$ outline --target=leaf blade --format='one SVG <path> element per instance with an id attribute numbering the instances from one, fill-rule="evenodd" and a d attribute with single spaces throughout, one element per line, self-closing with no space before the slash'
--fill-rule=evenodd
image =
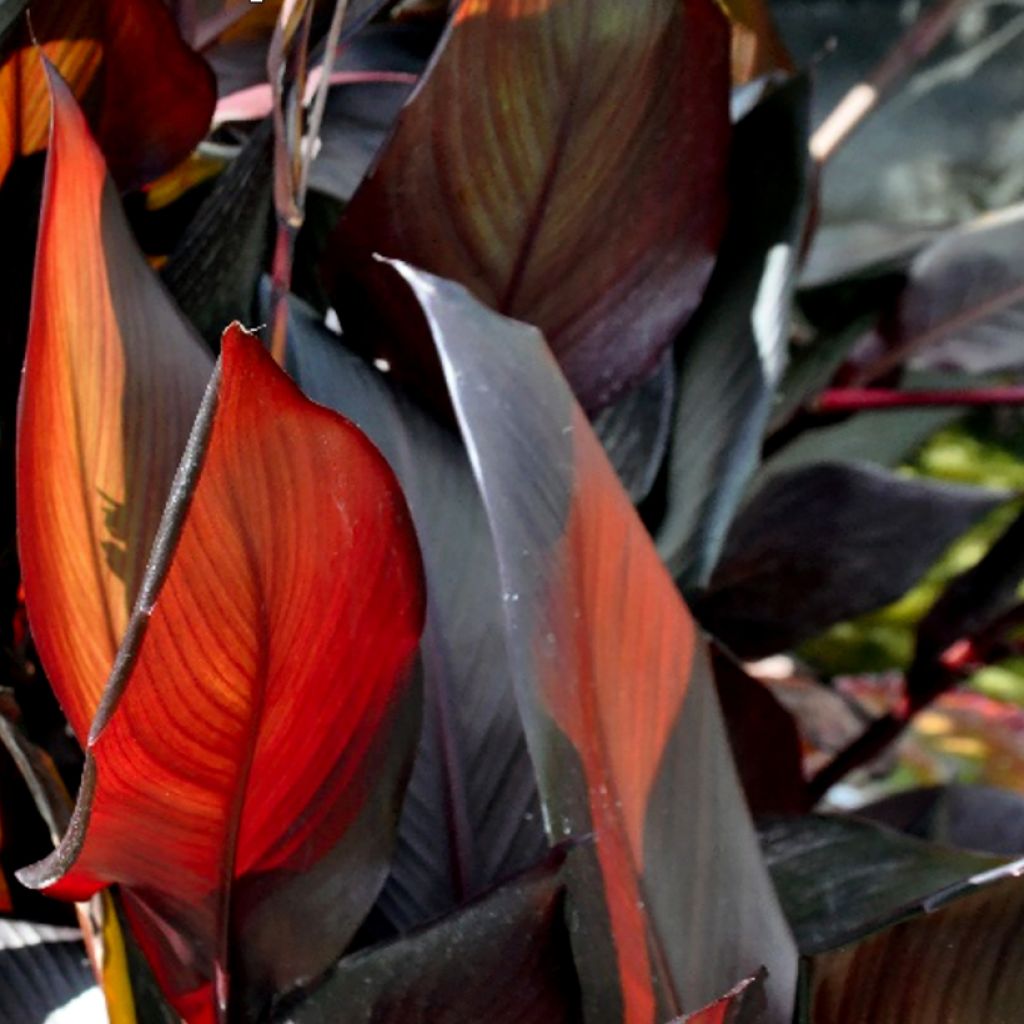
<path id="1" fill-rule="evenodd" d="M 675 333 L 696 306 L 710 272 L 725 216 L 724 171 L 728 132 L 728 34 L 726 20 L 709 0 L 647 0 L 624 7 L 613 0 L 561 0 L 525 5 L 515 0 L 464 0 L 457 8 L 437 56 L 397 122 L 394 134 L 339 224 L 327 265 L 337 309 L 376 341 L 382 335 L 368 315 L 366 288 L 381 298 L 389 287 L 371 261 L 376 251 L 459 281 L 496 310 L 541 326 L 585 407 L 594 411 L 649 374 Z M 381 300 L 377 314 L 388 319 L 394 339 L 380 352 L 416 386 L 421 366 L 436 380 L 436 359 L 413 311 L 393 309 Z"/>
<path id="2" fill-rule="evenodd" d="M 216 1020 L 229 975 L 256 998 L 325 967 L 348 941 L 383 881 L 411 738 L 407 718 L 418 707 L 408 670 L 423 619 L 420 559 L 404 502 L 383 459 L 350 423 L 304 399 L 253 338 L 234 325 L 222 340 L 223 373 L 211 383 L 131 626 L 91 733 L 82 791 L 69 832 L 53 857 L 21 873 L 22 880 L 64 898 L 78 898 L 116 880 L 128 890 L 131 921 L 168 997 L 188 1021 Z M 345 899 L 318 917 L 309 912 L 326 890 L 336 898 L 338 861 L 347 869 Z M 267 929 L 289 940 L 276 957 Z M 167 942 L 168 930 L 183 937 L 184 947 Z M 301 545 L 312 530 L 318 543 Z"/>
<path id="3" fill-rule="evenodd" d="M 766 960 L 773 968 L 772 1020 L 788 1019 L 795 965 L 746 818 L 702 648 L 694 627 L 597 441 L 535 330 L 491 314 L 458 286 L 401 264 L 394 264 L 419 298 L 432 328 L 490 519 L 502 575 L 508 632 L 520 704 L 552 839 L 597 836 L 594 855 L 579 858 L 568 887 L 580 919 L 575 943 L 589 1012 L 595 1020 L 653 1021 L 658 1004 L 683 1010 L 703 1006 Z M 709 814 L 730 837 L 715 859 L 706 856 L 711 836 L 693 837 L 683 806 Z M 717 896 L 714 924 L 696 910 L 709 887 Z M 710 772 L 698 779 L 690 761 L 697 750 Z M 602 938 L 609 919 L 614 945 Z"/>
<path id="4" fill-rule="evenodd" d="M 46 73 L 53 101 L 53 130 L 40 226 L 29 336 L 19 409 L 17 458 L 19 546 L 29 616 L 43 664 L 74 731 L 83 745 L 137 592 L 167 494 L 212 366 L 213 361 L 159 286 L 134 243 L 101 154 L 70 91 L 49 64 Z"/>

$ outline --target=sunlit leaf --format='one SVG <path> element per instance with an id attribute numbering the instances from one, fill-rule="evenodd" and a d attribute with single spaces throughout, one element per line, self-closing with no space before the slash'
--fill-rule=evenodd
<path id="1" fill-rule="evenodd" d="M 742 656 L 756 657 L 786 650 L 830 626 L 895 601 L 923 575 L 955 539 L 1009 497 L 1001 492 L 908 478 L 860 463 L 823 463 L 772 476 L 742 510 L 733 525 L 708 591 L 697 600 L 696 608 L 704 626 Z"/>
<path id="2" fill-rule="evenodd" d="M 84 743 L 131 610 L 166 499 L 213 362 L 160 286 L 137 249 L 101 155 L 67 86 L 50 68 L 49 81 L 53 99 L 53 127 L 38 244 L 29 337 L 21 395 L 17 454 L 19 551 L 32 630 L 46 672 L 77 736 Z"/>
<path id="3" fill-rule="evenodd" d="M 327 265 L 339 314 L 408 380 L 429 391 L 436 376 L 436 359 L 415 308 L 388 300 L 389 280 L 372 261 L 373 253 L 400 258 L 464 284 L 480 299 L 501 312 L 540 326 L 583 404 L 592 411 L 647 374 L 696 306 L 708 279 L 724 221 L 728 118 L 728 25 L 712 0 L 540 0 L 461 0 L 436 58 L 399 118 L 394 134 L 347 210 L 330 249 Z"/>
<path id="4" fill-rule="evenodd" d="M 509 883 L 457 913 L 396 942 L 342 960 L 308 998 L 281 1016 L 290 1024 L 465 1024 L 474 1020 L 491 1024 L 576 1024 L 579 1020 L 579 991 L 563 914 L 563 888 L 559 872 L 547 867 Z"/>
<path id="5" fill-rule="evenodd" d="M 792 946 L 764 870 L 732 763 L 703 645 L 685 607 L 539 332 L 490 312 L 459 286 L 396 263 L 422 305 L 434 336 L 484 500 L 497 551 L 517 693 L 552 840 L 593 837 L 569 873 L 570 912 L 576 924 L 573 942 L 590 1019 L 646 1024 L 702 1007 L 767 962 L 771 1021 L 788 1021 L 794 976 Z"/>
<path id="6" fill-rule="evenodd" d="M 216 1008 L 231 996 L 238 1015 L 283 987 L 326 968 L 347 944 L 385 879 L 402 789 L 413 745 L 419 691 L 407 681 L 424 614 L 421 565 L 405 503 L 383 458 L 351 423 L 305 399 L 253 338 L 233 324 L 222 341 L 221 371 L 213 378 L 179 473 L 133 618 L 90 734 L 85 773 L 72 825 L 55 855 L 19 874 L 23 881 L 65 899 L 81 899 L 112 882 L 122 883 L 130 920 L 165 992 L 188 1024 L 221 1020 Z"/>
<path id="7" fill-rule="evenodd" d="M 423 732 L 403 806 L 395 859 L 378 906 L 391 925 L 403 931 L 450 911 L 492 885 L 539 862 L 547 849 L 537 798 L 536 783 L 514 697 L 511 669 L 503 632 L 503 614 L 498 570 L 485 512 L 467 458 L 457 436 L 439 426 L 389 385 L 388 379 L 344 349 L 303 304 L 292 297 L 288 355 L 292 372 L 309 397 L 342 413 L 367 433 L 392 465 L 406 496 L 422 547 L 430 599 L 420 656 L 425 700 Z"/>
<path id="8" fill-rule="evenodd" d="M 166 6 L 159 0 L 32 0 L 31 29 L 43 53 L 54 64 L 83 103 L 91 125 L 118 184 L 125 188 L 154 178 L 179 163 L 205 134 L 216 101 L 213 77 L 203 60 L 183 43 Z M 26 24 L 15 29 L 4 45 L 9 54 L 0 69 L 0 179 L 17 156 L 40 151 L 47 143 L 50 109 L 44 71 Z"/>

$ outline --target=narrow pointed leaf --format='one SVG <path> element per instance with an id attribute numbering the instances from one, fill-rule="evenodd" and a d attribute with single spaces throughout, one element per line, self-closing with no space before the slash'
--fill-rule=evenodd
<path id="1" fill-rule="evenodd" d="M 574 941 L 589 1019 L 645 1024 L 702 1007 L 767 962 L 772 975 L 769 1022 L 789 1020 L 795 964 L 791 941 L 771 891 L 731 760 L 702 641 L 579 406 L 536 330 L 493 314 L 458 286 L 396 263 L 422 305 L 439 350 L 454 404 L 485 502 L 498 556 L 517 691 L 552 839 L 594 837 L 570 870 L 570 910 L 577 922 Z"/>
<path id="2" fill-rule="evenodd" d="M 340 223 L 327 262 L 339 315 L 364 330 L 398 371 L 423 388 L 422 367 L 436 379 L 436 360 L 415 309 L 385 301 L 391 282 L 372 261 L 373 253 L 399 258 L 460 282 L 494 309 L 541 327 L 584 406 L 595 410 L 647 375 L 700 300 L 717 248 L 725 213 L 724 171 L 728 144 L 728 24 L 711 0 L 540 0 L 460 0 L 434 62 L 398 120 L 394 134 Z M 381 315 L 389 320 L 390 334 L 379 329 Z"/>
<path id="3" fill-rule="evenodd" d="M 121 882 L 133 926 L 165 992 L 189 1024 L 223 1019 L 216 1009 L 232 983 L 237 1015 L 255 1011 L 239 1006 L 324 969 L 344 948 L 384 881 L 415 726 L 416 688 L 409 686 L 409 665 L 423 621 L 421 564 L 404 500 L 383 458 L 351 423 L 307 401 L 251 336 L 234 324 L 224 335 L 220 371 L 213 379 L 179 474 L 136 611 L 92 729 L 81 792 L 69 832 L 53 857 L 21 873 L 24 882 L 63 898 L 81 899 L 109 883 Z"/>
<path id="4" fill-rule="evenodd" d="M 74 730 L 83 744 L 131 611 L 166 498 L 213 363 L 154 276 L 136 247 L 101 155 L 65 82 L 49 67 L 48 79 L 53 101 L 53 128 L 39 233 L 28 346 L 20 402 L 17 456 L 19 551 L 33 636 L 48 676 Z"/>
<path id="5" fill-rule="evenodd" d="M 129 187 L 157 177 L 181 161 L 206 133 L 216 98 L 213 76 L 203 60 L 184 43 L 165 4 L 158 0 L 32 0 L 30 26 L 44 54 L 55 65 L 84 104 L 89 121 L 119 185 Z M 4 47 L 11 53 L 0 68 L 0 179 L 16 157 L 36 152 L 46 147 L 50 117 L 44 73 L 26 24 L 14 29 Z"/>
<path id="6" fill-rule="evenodd" d="M 704 626 L 743 657 L 758 657 L 788 649 L 834 624 L 881 607 L 899 598 L 928 570 L 951 543 L 1009 496 L 1002 492 L 912 479 L 856 463 L 824 463 L 772 476 L 744 507 L 733 525 L 709 588 L 694 605 Z"/>
<path id="7" fill-rule="evenodd" d="M 453 910 L 469 898 L 541 860 L 547 849 L 537 798 L 536 782 L 514 696 L 510 662 L 504 637 L 500 582 L 487 520 L 465 451 L 452 431 L 441 428 L 391 386 L 386 378 L 346 350 L 305 305 L 292 297 L 288 352 L 292 371 L 306 395 L 350 418 L 374 441 L 394 469 L 410 507 L 423 553 L 430 599 L 420 656 L 425 700 L 423 732 L 403 806 L 394 864 L 378 905 L 389 922 L 402 932 Z"/>
<path id="8" fill-rule="evenodd" d="M 342 960 L 320 986 L 281 1019 L 289 1024 L 464 1024 L 471 1021 L 486 1021 L 490 1024 L 576 1024 L 579 1020 L 579 994 L 563 912 L 563 885 L 558 871 L 545 868 L 501 887 L 468 908 L 396 942 Z"/>
<path id="9" fill-rule="evenodd" d="M 717 560 L 729 524 L 757 462 L 773 400 L 785 366 L 790 334 L 791 299 L 805 208 L 809 92 L 807 79 L 800 77 L 779 88 L 756 106 L 736 127 L 730 170 L 731 215 L 718 263 L 701 306 L 678 342 L 679 364 L 678 394 L 668 466 L 666 514 L 657 531 L 658 548 L 672 573 L 686 588 L 706 583 Z"/>

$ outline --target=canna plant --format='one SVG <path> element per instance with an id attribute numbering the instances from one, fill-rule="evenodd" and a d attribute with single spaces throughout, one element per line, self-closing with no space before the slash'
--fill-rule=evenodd
<path id="1" fill-rule="evenodd" d="M 0 736 L 53 835 L 53 851 L 20 869 L 7 899 L 38 969 L 0 987 L 0 1005 L 14 1019 L 39 1019 L 55 1007 L 121 1022 L 712 1022 L 1008 1021 L 1021 1003 L 1021 867 L 1005 853 L 951 850 L 849 817 L 809 813 L 833 783 L 884 749 L 919 711 L 1013 641 L 1024 560 L 1011 494 L 905 478 L 891 469 L 906 455 L 906 408 L 881 426 L 872 406 L 982 402 L 974 391 L 913 390 L 927 358 L 955 363 L 973 325 L 1011 370 L 1013 344 L 990 345 L 1020 300 L 1014 276 L 953 295 L 935 279 L 991 246 L 955 229 L 885 289 L 843 279 L 798 292 L 817 174 L 808 159 L 808 88 L 760 3 L 700 0 L 460 0 L 452 4 L 102 1 L 76 3 L 3 6 L 4 209 L 13 242 L 36 251 L 30 291 L 8 287 L 10 349 L 24 362 L 10 470 L 17 483 L 13 610 L 20 578 L 31 643 L 18 640 L 22 675 L 0 717 Z M 742 660 L 788 651 L 834 624 L 899 598 L 962 532 L 993 513 L 1007 526 L 990 553 L 952 582 L 920 623 L 901 698 L 810 778 L 802 764 L 809 733 Z M 68 957 L 69 932 L 31 919 L 27 889 L 76 904 L 91 967 Z M 58 742 L 32 700 L 48 681 L 76 743 Z M 991 228 L 1004 254 L 1016 220 Z M 47 747 L 76 791 L 73 812 Z M 794 334 L 796 301 L 812 339 Z"/>

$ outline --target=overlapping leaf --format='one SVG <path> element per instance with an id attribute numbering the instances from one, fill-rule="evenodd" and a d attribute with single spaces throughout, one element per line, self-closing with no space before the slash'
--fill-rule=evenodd
<path id="1" fill-rule="evenodd" d="M 906 478 L 860 463 L 823 463 L 772 475 L 746 505 L 734 523 L 709 588 L 695 605 L 704 625 L 740 655 L 754 657 L 786 650 L 833 624 L 886 605 L 906 592 L 958 536 L 1009 497 L 995 491 Z"/>
<path id="2" fill-rule="evenodd" d="M 301 1003 L 281 1016 L 289 1024 L 464 1024 L 473 1020 L 494 1024 L 576 1024 L 579 1020 L 579 991 L 563 914 L 564 891 L 558 868 L 546 867 L 509 883 L 456 914 L 399 941 L 342 960 L 321 985 Z"/>
<path id="3" fill-rule="evenodd" d="M 347 943 L 383 884 L 416 726 L 417 690 L 407 684 L 423 616 L 422 569 L 408 513 L 394 477 L 381 456 L 353 425 L 305 399 L 252 337 L 235 324 L 224 335 L 221 360 L 182 464 L 132 621 L 92 729 L 79 803 L 65 840 L 51 858 L 21 873 L 24 882 L 64 898 L 81 899 L 112 881 L 123 884 L 134 928 L 164 990 L 188 1024 L 223 1020 L 229 997 L 248 1004 L 327 967 Z"/>
<path id="4" fill-rule="evenodd" d="M 697 304 L 708 278 L 725 219 L 724 171 L 728 141 L 728 25 L 712 0 L 539 0 L 461 0 L 436 58 L 398 122 L 394 134 L 339 225 L 327 262 L 339 313 L 349 323 L 362 326 L 367 337 L 405 378 L 424 388 L 421 369 L 437 363 L 414 306 L 396 307 L 372 254 L 401 258 L 460 282 L 495 309 L 541 327 L 584 406 L 595 410 L 647 374 Z M 380 317 L 389 321 L 390 332 L 380 331 Z"/>
<path id="5" fill-rule="evenodd" d="M 897 365 L 911 358 L 918 367 L 984 373 L 1024 367 L 1024 277 L 1019 256 L 1024 240 L 1024 205 L 1018 205 L 996 214 L 987 215 L 964 227 L 941 236 L 916 257 L 910 269 L 910 279 L 896 306 L 878 327 L 878 339 L 887 351 L 878 367 Z"/>
<path id="6" fill-rule="evenodd" d="M 118 184 L 126 188 L 154 178 L 183 159 L 207 131 L 215 100 L 214 78 L 201 58 L 184 44 L 162 0 L 32 0 L 31 29 L 42 50 L 83 101 L 89 120 Z M 16 157 L 45 148 L 50 117 L 44 71 L 25 24 L 13 30 L 5 44 L 6 58 L 0 70 L 0 180 Z"/>
<path id="7" fill-rule="evenodd" d="M 102 157 L 67 86 L 51 68 L 47 71 L 53 100 L 53 129 L 39 236 L 28 347 L 21 395 L 17 460 L 19 550 L 33 635 L 51 683 L 77 736 L 84 743 L 136 595 L 160 517 L 213 362 L 153 276 L 133 240 Z"/>
<path id="8" fill-rule="evenodd" d="M 685 587 L 705 584 L 715 564 L 729 524 L 758 459 L 772 401 L 784 369 L 790 334 L 790 313 L 799 238 L 804 219 L 807 152 L 808 82 L 798 78 L 769 94 L 736 126 L 729 184 L 732 201 L 729 225 L 704 302 L 679 341 L 679 387 L 668 466 L 666 514 L 657 531 L 658 548 L 672 573 Z"/>
<path id="9" fill-rule="evenodd" d="M 500 582 L 485 512 L 467 458 L 456 436 L 441 428 L 389 386 L 387 379 L 344 349 L 303 304 L 292 298 L 288 349 L 291 369 L 307 396 L 342 413 L 364 430 L 388 459 L 403 488 L 423 550 L 429 598 L 421 655 L 425 705 L 423 733 L 404 802 L 395 861 L 378 906 L 391 924 L 402 931 L 450 911 L 470 897 L 542 859 L 547 848 L 537 798 L 536 783 L 514 697 L 510 665 L 504 637 Z"/>
<path id="10" fill-rule="evenodd" d="M 807 958 L 800 1019 L 822 1024 L 932 1024 L 936 1021 L 1014 1021 L 1024 996 L 1020 931 L 1024 915 L 1024 884 L 1019 876 L 1024 865 L 933 846 L 867 824 L 832 817 L 774 823 L 765 834 L 766 852 L 783 901 Z"/>
<path id="11" fill-rule="evenodd" d="M 579 858 L 570 873 L 571 912 L 578 925 L 572 937 L 590 1019 L 646 1024 L 706 1005 L 766 962 L 771 972 L 769 1021 L 789 1020 L 794 972 L 791 942 L 765 876 L 729 752 L 703 647 L 691 619 L 538 331 L 493 314 L 461 288 L 398 263 L 428 317 L 482 492 L 497 549 L 517 691 L 552 839 L 594 836 L 594 850 Z"/>

